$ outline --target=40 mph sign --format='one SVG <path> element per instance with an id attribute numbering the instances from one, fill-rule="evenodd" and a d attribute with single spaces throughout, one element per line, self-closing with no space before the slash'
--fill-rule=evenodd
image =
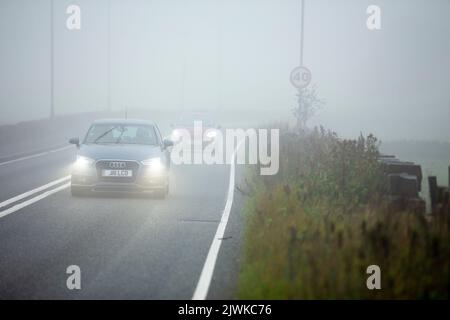
<path id="1" fill-rule="evenodd" d="M 290 75 L 290 80 L 293 86 L 299 89 L 302 89 L 308 86 L 311 81 L 312 76 L 310 70 L 304 67 L 301 66 L 294 68 Z"/>

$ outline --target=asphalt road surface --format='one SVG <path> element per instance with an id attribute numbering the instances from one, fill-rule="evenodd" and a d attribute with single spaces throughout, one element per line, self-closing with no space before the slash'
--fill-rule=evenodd
<path id="1" fill-rule="evenodd" d="M 70 174 L 70 165 L 75 160 L 76 147 L 69 147 L 65 149 L 31 158 L 0 164 L 0 299 L 192 299 L 226 204 L 230 177 L 230 165 L 189 165 L 172 166 L 170 180 L 170 194 L 166 200 L 126 196 L 73 198 L 66 180 L 2 206 L 7 200 Z M 240 228 L 239 194 L 235 194 L 233 205 L 217 259 L 207 298 L 232 298 L 238 267 Z M 68 276 L 66 270 L 69 265 L 78 265 L 81 270 L 81 290 L 68 290 L 66 283 Z M 45 192 L 57 189 L 62 189 L 49 195 Z M 38 202 L 31 200 L 41 196 Z"/>

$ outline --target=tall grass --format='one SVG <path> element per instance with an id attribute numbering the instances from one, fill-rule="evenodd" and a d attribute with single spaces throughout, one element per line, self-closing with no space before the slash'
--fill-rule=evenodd
<path id="1" fill-rule="evenodd" d="M 335 133 L 319 128 L 310 133 L 296 133 L 284 127 L 280 137 L 281 160 L 279 173 L 275 176 L 258 177 L 257 172 L 250 169 L 246 187 L 252 191 L 245 208 L 246 220 L 242 262 L 238 286 L 238 298 L 250 299 L 392 299 L 448 298 L 450 249 L 448 233 L 448 216 L 428 221 L 423 215 L 409 212 L 389 213 L 383 203 L 384 181 L 378 162 L 378 141 L 374 136 L 362 137 L 355 140 L 340 140 Z M 368 290 L 366 284 L 366 268 L 373 264 L 380 265 L 382 290 Z"/>

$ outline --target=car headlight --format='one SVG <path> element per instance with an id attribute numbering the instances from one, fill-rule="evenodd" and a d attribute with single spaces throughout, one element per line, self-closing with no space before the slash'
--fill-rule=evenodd
<path id="1" fill-rule="evenodd" d="M 152 158 L 141 161 L 143 165 L 160 166 L 162 165 L 162 161 L 160 157 L 156 157 Z"/>
<path id="2" fill-rule="evenodd" d="M 216 137 L 217 135 L 217 131 L 213 130 L 210 131 L 209 130 L 206 134 L 206 137 L 210 139 L 212 139 Z"/>
<path id="3" fill-rule="evenodd" d="M 93 164 L 96 161 L 92 159 L 84 156 L 77 155 L 77 158 L 74 164 L 75 168 L 80 169 L 86 168 Z"/>
<path id="4" fill-rule="evenodd" d="M 148 159 L 142 161 L 142 164 L 147 166 L 151 166 L 155 168 L 160 168 L 164 167 L 163 163 L 160 157 L 157 157 Z"/>
<path id="5" fill-rule="evenodd" d="M 147 159 L 140 162 L 146 167 L 144 171 L 148 173 L 146 174 L 154 175 L 158 175 L 163 173 L 165 168 L 165 166 L 161 158 L 159 157 L 155 157 L 153 158 Z"/>

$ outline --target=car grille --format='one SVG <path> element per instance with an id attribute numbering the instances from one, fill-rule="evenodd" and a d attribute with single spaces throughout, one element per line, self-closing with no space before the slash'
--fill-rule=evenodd
<path id="1" fill-rule="evenodd" d="M 96 163 L 97 175 L 99 181 L 108 182 L 117 182 L 130 183 L 135 182 L 139 167 L 139 163 L 135 161 L 117 160 L 101 160 Z M 133 172 L 132 177 L 102 177 L 102 169 L 111 170 L 115 170 L 119 169 L 126 170 L 132 170 Z M 119 168 L 118 163 L 121 163 Z M 113 163 L 113 165 L 110 164 Z"/>

